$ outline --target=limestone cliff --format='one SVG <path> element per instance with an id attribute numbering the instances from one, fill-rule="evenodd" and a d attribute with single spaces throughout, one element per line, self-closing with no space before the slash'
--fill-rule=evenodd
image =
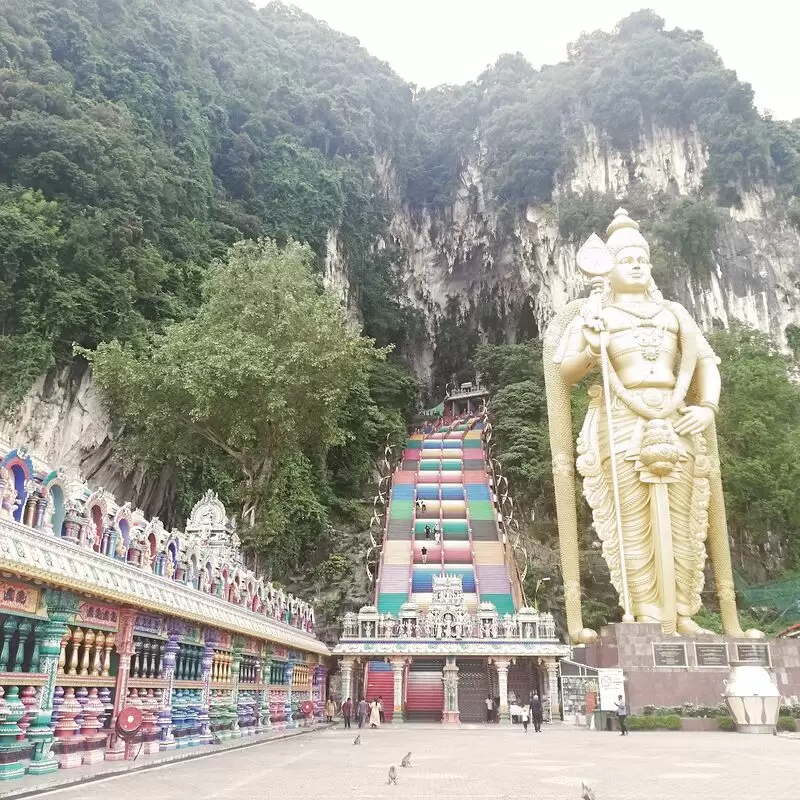
<path id="1" fill-rule="evenodd" d="M 485 190 L 480 149 L 465 163 L 456 202 L 443 213 L 397 204 L 391 230 L 408 255 L 407 280 L 408 302 L 426 312 L 432 345 L 415 362 L 423 378 L 428 376 L 433 360 L 437 319 L 450 314 L 476 326 L 483 338 L 509 342 L 541 332 L 553 313 L 579 294 L 584 284 L 575 264 L 578 245 L 561 236 L 557 222 L 558 202 L 568 195 L 590 191 L 622 198 L 633 189 L 651 197 L 663 192 L 676 197 L 698 196 L 707 162 L 705 150 L 696 132 L 652 129 L 643 137 L 640 149 L 623 154 L 602 140 L 592 126 L 585 126 L 585 138 L 574 154 L 574 170 L 559 177 L 552 204 L 528 207 L 526 213 L 510 220 L 500 214 Z M 661 290 L 684 304 L 704 328 L 727 325 L 734 318 L 769 333 L 785 345 L 785 328 L 800 321 L 800 233 L 784 216 L 769 185 L 743 192 L 740 207 L 719 210 L 722 217 L 713 254 L 714 268 L 702 276 L 682 276 Z M 396 190 L 388 184 L 387 191 L 397 196 Z"/>
<path id="2" fill-rule="evenodd" d="M 643 136 L 639 149 L 625 153 L 613 148 L 589 125 L 575 150 L 571 172 L 559 176 L 552 204 L 528 207 L 525 213 L 509 218 L 496 207 L 484 184 L 484 149 L 478 144 L 464 165 L 456 200 L 449 208 L 433 211 L 408 204 L 387 157 L 376 158 L 376 175 L 394 210 L 389 232 L 404 253 L 407 302 L 424 313 L 429 339 L 405 355 L 421 379 L 429 381 L 436 358 L 437 330 L 446 317 L 476 331 L 483 340 L 513 342 L 540 334 L 553 313 L 580 293 L 584 285 L 576 267 L 577 244 L 561 236 L 557 222 L 558 202 L 572 193 L 599 192 L 622 198 L 634 187 L 646 196 L 667 193 L 678 197 L 698 194 L 708 159 L 697 133 L 653 128 Z M 744 193 L 740 207 L 724 211 L 714 251 L 714 268 L 702 276 L 684 276 L 662 290 L 688 307 L 705 329 L 739 319 L 785 341 L 786 325 L 800 323 L 800 233 L 785 219 L 769 186 Z M 29 393 L 16 417 L 0 427 L 0 436 L 12 442 L 25 443 L 47 462 L 77 471 L 121 497 L 132 497 L 149 512 L 169 519 L 168 499 L 173 487 L 170 472 L 145 478 L 140 471 L 120 464 L 111 453 L 115 435 L 92 387 L 91 376 L 80 365 L 39 380 Z M 356 320 L 358 312 L 339 233 L 330 231 L 324 279 Z"/>

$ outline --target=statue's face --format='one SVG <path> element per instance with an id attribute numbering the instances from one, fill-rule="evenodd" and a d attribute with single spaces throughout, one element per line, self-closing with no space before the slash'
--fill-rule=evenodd
<path id="1" fill-rule="evenodd" d="M 627 291 L 646 288 L 649 284 L 651 279 L 651 266 L 648 254 L 644 248 L 632 246 L 624 248 L 617 253 L 615 267 L 610 274 L 609 278 L 613 291 Z"/>

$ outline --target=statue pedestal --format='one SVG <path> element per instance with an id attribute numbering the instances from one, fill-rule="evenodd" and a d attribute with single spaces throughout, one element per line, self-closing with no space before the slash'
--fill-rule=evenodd
<path id="1" fill-rule="evenodd" d="M 443 711 L 442 723 L 443 725 L 454 726 L 460 726 L 460 711 Z"/>
<path id="2" fill-rule="evenodd" d="M 759 664 L 768 668 L 782 695 L 789 696 L 800 693 L 800 639 L 750 639 L 711 634 L 692 638 L 664 635 L 659 624 L 639 623 L 617 623 L 603 628 L 596 644 L 573 648 L 573 659 L 594 668 L 621 668 L 624 673 L 626 697 L 630 713 L 640 714 L 645 706 L 680 706 L 686 703 L 713 707 L 722 703 L 725 689 L 723 681 L 729 679 L 730 663 L 741 661 Z"/>

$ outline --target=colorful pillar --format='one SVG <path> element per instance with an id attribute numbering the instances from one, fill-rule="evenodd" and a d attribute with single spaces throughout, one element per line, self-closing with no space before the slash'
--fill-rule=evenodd
<path id="1" fill-rule="evenodd" d="M 214 631 L 206 628 L 205 637 L 205 644 L 202 657 L 202 668 L 201 679 L 203 684 L 200 707 L 197 719 L 200 725 L 200 731 L 199 744 L 209 744 L 212 740 L 210 728 L 210 709 L 212 670 L 214 652 L 214 647 L 217 637 Z"/>
<path id="2" fill-rule="evenodd" d="M 34 631 L 34 644 L 32 667 L 37 671 L 46 675 L 47 680 L 40 690 L 38 698 L 38 709 L 34 712 L 26 738 L 35 746 L 27 770 L 28 774 L 41 775 L 52 773 L 58 769 L 58 763 L 52 753 L 53 729 L 50 727 L 62 639 L 67 632 L 67 621 L 78 609 L 78 598 L 70 592 L 48 588 L 45 593 L 45 602 L 49 620 L 37 625 Z"/>
<path id="3" fill-rule="evenodd" d="M 119 630 L 116 640 L 116 651 L 118 655 L 118 668 L 111 725 L 112 731 L 111 742 L 106 753 L 106 760 L 124 760 L 126 753 L 125 742 L 113 733 L 118 715 L 127 703 L 128 693 L 128 683 L 131 658 L 134 652 L 134 642 L 133 635 L 136 610 L 131 608 L 122 608 L 119 614 Z"/>
<path id="4" fill-rule="evenodd" d="M 292 706 L 292 687 L 294 674 L 295 662 L 291 660 L 286 662 L 285 679 L 287 687 L 285 706 L 284 713 L 286 717 L 286 728 L 292 728 L 297 727 L 297 722 L 293 719 Z"/>
<path id="5" fill-rule="evenodd" d="M 241 666 L 244 644 L 240 637 L 236 637 L 233 642 L 230 670 L 231 692 L 232 723 L 231 738 L 238 738 L 242 736 L 242 732 L 239 722 L 239 687 Z"/>
<path id="6" fill-rule="evenodd" d="M 261 726 L 262 730 L 268 731 L 272 729 L 271 721 L 270 702 L 271 666 L 272 664 L 271 655 L 268 648 L 262 658 L 261 667 L 261 680 L 262 684 L 261 697 L 261 706 L 260 710 L 261 716 Z"/>
<path id="7" fill-rule="evenodd" d="M 163 659 L 163 678 L 168 682 L 163 695 L 158 724 L 161 730 L 159 750 L 171 750 L 176 748 L 177 744 L 173 731 L 172 707 L 177 654 L 180 648 L 179 639 L 181 635 L 177 632 L 170 632 L 169 637 L 165 645 Z"/>

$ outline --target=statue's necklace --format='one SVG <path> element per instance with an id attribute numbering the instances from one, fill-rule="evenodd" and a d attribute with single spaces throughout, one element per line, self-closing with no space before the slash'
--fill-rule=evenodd
<path id="1" fill-rule="evenodd" d="M 656 361 L 660 353 L 667 326 L 663 323 L 654 324 L 650 322 L 664 309 L 657 305 L 652 309 L 643 310 L 639 309 L 634 309 L 620 305 L 613 305 L 619 310 L 634 318 L 630 323 L 630 328 L 640 348 L 643 358 L 648 361 Z M 643 325 L 636 318 L 646 321 Z"/>

